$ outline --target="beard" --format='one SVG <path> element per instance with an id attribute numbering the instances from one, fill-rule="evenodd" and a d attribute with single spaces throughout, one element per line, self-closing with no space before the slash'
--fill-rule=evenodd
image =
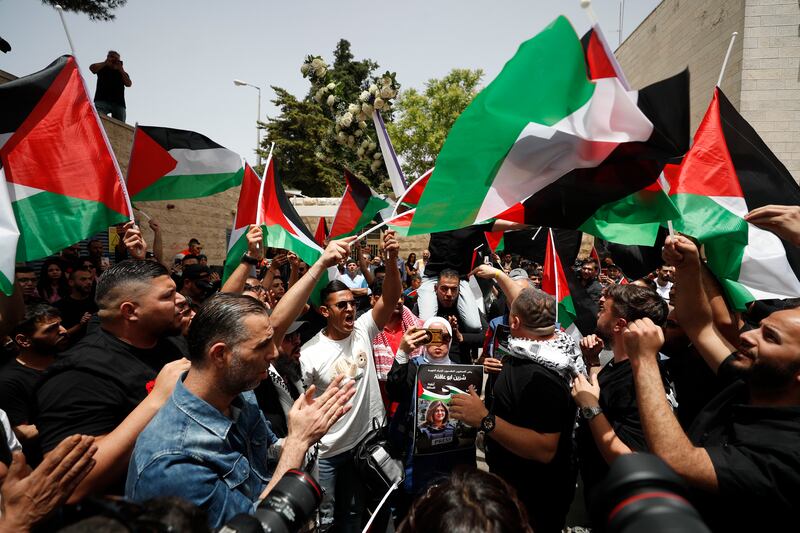
<path id="1" fill-rule="evenodd" d="M 800 362 L 796 362 L 786 365 L 780 365 L 763 361 L 756 361 L 747 372 L 751 389 L 755 392 L 760 394 L 773 396 L 778 395 L 787 389 L 796 379 L 797 372 L 800 371 Z"/>
<path id="2" fill-rule="evenodd" d="M 279 356 L 272 363 L 279 375 L 287 382 L 294 383 L 301 380 L 301 373 L 299 360 L 291 355 L 286 354 L 282 351 L 279 351 Z"/>
<path id="3" fill-rule="evenodd" d="M 238 352 L 234 351 L 228 371 L 219 386 L 225 393 L 234 396 L 242 392 L 255 389 L 261 383 L 262 379 L 260 376 L 253 376 L 254 370 L 247 365 L 241 358 Z"/>

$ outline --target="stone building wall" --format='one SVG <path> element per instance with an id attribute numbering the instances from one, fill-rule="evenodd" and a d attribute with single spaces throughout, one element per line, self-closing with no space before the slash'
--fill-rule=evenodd
<path id="1" fill-rule="evenodd" d="M 744 31 L 740 112 L 756 130 L 796 179 L 800 179 L 800 6 L 796 0 L 746 0 L 744 19 Z"/>
<path id="2" fill-rule="evenodd" d="M 637 89 L 677 73 L 688 66 L 690 73 L 691 133 L 695 131 L 706 110 L 719 74 L 732 31 L 739 32 L 726 69 L 721 87 L 736 108 L 740 109 L 740 96 L 742 81 L 742 58 L 745 11 L 745 0 L 664 0 L 655 9 L 618 48 L 615 53 L 632 87 Z"/>

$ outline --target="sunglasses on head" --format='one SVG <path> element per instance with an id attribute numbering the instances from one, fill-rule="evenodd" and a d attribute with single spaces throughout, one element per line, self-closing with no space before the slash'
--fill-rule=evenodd
<path id="1" fill-rule="evenodd" d="M 355 310 L 356 306 L 356 301 L 354 300 L 347 300 L 345 301 L 341 301 L 334 304 L 332 304 L 340 310 L 345 310 L 350 306 L 352 306 Z"/>

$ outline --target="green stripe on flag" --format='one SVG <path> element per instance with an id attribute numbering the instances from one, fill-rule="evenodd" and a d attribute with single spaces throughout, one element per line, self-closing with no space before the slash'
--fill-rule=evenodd
<path id="1" fill-rule="evenodd" d="M 216 194 L 241 184 L 244 173 L 243 167 L 236 172 L 228 173 L 193 175 L 168 175 L 161 178 L 132 197 L 132 201 L 152 201 L 168 199 L 173 200 L 199 198 Z"/>
<path id="2" fill-rule="evenodd" d="M 570 22 L 562 15 L 540 33 L 521 45 L 517 53 L 505 66 L 495 80 L 479 93 L 454 124 L 437 159 L 434 171 L 422 195 L 410 234 L 420 234 L 472 225 L 496 175 L 523 130 L 530 123 L 551 126 L 580 109 L 591 99 L 595 86 L 587 78 L 583 48 Z M 442 227 L 441 212 L 447 212 L 448 227 Z M 454 201 L 453 194 L 458 194 L 458 201 Z"/>
<path id="3" fill-rule="evenodd" d="M 602 205 L 595 213 L 577 229 L 617 244 L 651 246 L 655 243 L 661 220 L 676 220 L 680 218 L 680 212 L 666 194 L 662 191 L 650 191 L 642 190 L 616 201 Z"/>
<path id="4" fill-rule="evenodd" d="M 561 328 L 566 329 L 573 323 L 576 315 L 574 304 L 571 295 L 567 295 L 558 304 L 558 319 Z"/>
<path id="5" fill-rule="evenodd" d="M 0 289 L 5 295 L 9 296 L 13 293 L 14 287 L 13 282 L 0 270 Z"/>
<path id="6" fill-rule="evenodd" d="M 239 265 L 243 254 L 248 251 L 247 231 L 244 231 L 231 244 L 228 250 L 224 264 L 222 280 L 222 284 L 224 284 L 233 272 Z M 232 241 L 236 236 L 232 234 Z"/>
<path id="7" fill-rule="evenodd" d="M 112 210 L 103 203 L 71 197 L 44 191 L 13 202 L 12 206 L 20 231 L 20 235 L 18 243 L 16 261 L 21 262 L 38 260 L 53 254 L 79 241 L 87 238 L 101 231 L 106 231 L 108 227 L 128 220 L 127 216 Z"/>

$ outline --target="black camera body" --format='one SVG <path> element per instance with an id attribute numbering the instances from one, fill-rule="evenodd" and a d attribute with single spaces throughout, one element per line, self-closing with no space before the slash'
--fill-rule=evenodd
<path id="1" fill-rule="evenodd" d="M 288 470 L 258 507 L 254 515 L 241 514 L 236 516 L 218 530 L 218 533 L 295 533 L 301 530 L 309 521 L 320 504 L 322 499 L 322 489 L 314 478 L 307 473 L 296 469 Z"/>
<path id="2" fill-rule="evenodd" d="M 593 524 L 598 531 L 610 533 L 662 533 L 679 531 L 683 533 L 710 533 L 710 529 L 704 524 L 699 514 L 687 499 L 687 487 L 681 478 L 656 456 L 644 453 L 635 453 L 621 456 L 613 462 L 605 479 L 597 488 L 594 497 L 591 512 Z"/>

